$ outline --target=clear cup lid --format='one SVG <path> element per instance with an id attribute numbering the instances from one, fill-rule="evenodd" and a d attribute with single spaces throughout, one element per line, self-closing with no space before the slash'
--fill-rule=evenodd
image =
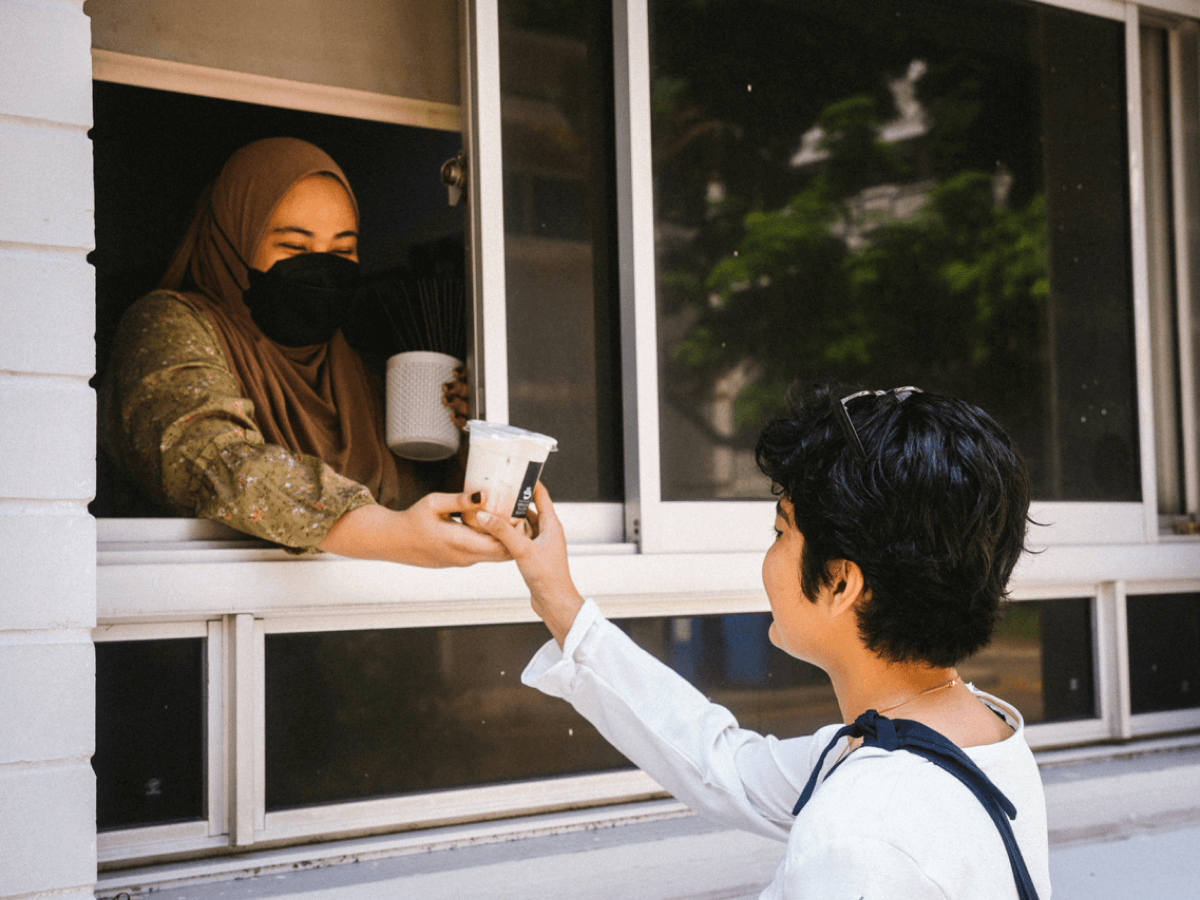
<path id="1" fill-rule="evenodd" d="M 508 441 L 518 441 L 525 442 L 546 452 L 557 451 L 557 440 L 550 436 L 505 424 L 488 422 L 483 420 L 472 419 L 468 421 L 467 426 L 472 442 L 483 440 Z"/>

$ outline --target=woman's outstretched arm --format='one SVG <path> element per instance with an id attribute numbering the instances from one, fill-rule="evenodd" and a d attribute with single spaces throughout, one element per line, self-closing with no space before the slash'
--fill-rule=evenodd
<path id="1" fill-rule="evenodd" d="M 406 510 L 396 511 L 374 504 L 353 509 L 341 516 L 318 546 L 322 550 L 348 557 L 390 561 L 425 567 L 467 566 L 477 562 L 508 560 L 510 556 L 504 545 L 495 538 L 471 529 L 453 518 L 454 514 L 470 513 L 481 508 L 481 494 L 428 494 Z"/>
<path id="2" fill-rule="evenodd" d="M 181 294 L 159 291 L 131 307 L 122 322 L 112 369 L 105 378 L 103 419 L 109 451 L 147 495 L 179 513 L 207 518 L 296 550 L 317 548 L 349 557 L 392 561 L 428 567 L 466 566 L 476 562 L 509 559 L 508 552 L 495 539 L 471 530 L 450 516 L 477 507 L 466 495 L 433 494 L 400 513 L 376 504 L 366 487 L 340 475 L 318 458 L 266 443 L 254 420 L 252 404 L 244 398 L 206 315 Z M 463 406 L 460 389 L 446 397 L 452 408 Z"/>

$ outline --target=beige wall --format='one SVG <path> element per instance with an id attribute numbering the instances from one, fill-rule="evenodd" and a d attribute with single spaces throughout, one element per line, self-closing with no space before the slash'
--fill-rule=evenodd
<path id="1" fill-rule="evenodd" d="M 234 71 L 454 105 L 459 104 L 458 0 L 191 0 L 89 0 L 83 5 L 92 21 L 92 44 L 99 49 Z"/>
<path id="2" fill-rule="evenodd" d="M 88 382 L 94 368 L 94 275 L 85 257 L 93 242 L 89 25 L 80 0 L 0 1 L 0 191 L 4 212 L 0 219 L 0 553 L 0 897 L 90 898 L 96 876 L 95 783 L 90 764 L 94 741 L 94 656 L 90 633 L 95 621 L 95 524 L 85 507 L 95 487 L 95 399 Z"/>

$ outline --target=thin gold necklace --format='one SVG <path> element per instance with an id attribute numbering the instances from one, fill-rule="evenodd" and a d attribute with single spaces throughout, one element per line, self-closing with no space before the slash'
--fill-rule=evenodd
<path id="1" fill-rule="evenodd" d="M 958 673 L 955 672 L 954 677 L 944 684 L 937 685 L 921 691 L 901 702 L 877 711 L 878 714 L 882 714 L 900 707 L 928 694 L 951 687 L 958 683 L 959 679 Z"/>
<path id="2" fill-rule="evenodd" d="M 925 689 L 901 702 L 877 711 L 880 715 L 898 708 L 926 695 L 952 687 L 959 682 L 959 677 L 956 671 L 954 677 L 948 682 Z M 834 764 L 835 766 L 850 753 L 854 745 L 854 737 L 847 740 L 847 746 L 838 757 Z"/>

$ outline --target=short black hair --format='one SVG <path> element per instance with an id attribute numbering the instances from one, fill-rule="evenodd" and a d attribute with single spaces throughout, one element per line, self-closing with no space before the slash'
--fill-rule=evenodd
<path id="1" fill-rule="evenodd" d="M 986 412 L 965 401 L 928 393 L 861 397 L 845 406 L 866 453 L 866 465 L 857 460 L 836 417 L 835 408 L 850 391 L 823 386 L 789 391 L 787 411 L 767 424 L 756 443 L 756 459 L 761 470 L 771 479 L 775 493 L 788 499 L 794 507 L 794 523 L 805 540 L 800 574 L 802 593 L 812 601 L 822 586 L 832 586 L 831 563 L 842 558 L 859 565 L 871 595 L 856 608 L 860 635 L 869 649 L 888 661 L 951 667 L 984 647 L 991 638 L 1013 568 L 1025 547 L 1031 489 L 1024 461 L 1004 430 Z"/>

